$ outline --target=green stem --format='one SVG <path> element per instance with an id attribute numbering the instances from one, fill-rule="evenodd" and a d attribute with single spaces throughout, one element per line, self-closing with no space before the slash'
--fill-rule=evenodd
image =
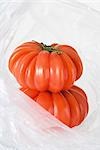
<path id="1" fill-rule="evenodd" d="M 56 49 L 51 46 L 49 46 L 45 44 L 41 43 L 43 50 L 45 50 L 49 52 L 56 52 L 57 54 L 61 54 L 63 52 L 60 50 Z"/>

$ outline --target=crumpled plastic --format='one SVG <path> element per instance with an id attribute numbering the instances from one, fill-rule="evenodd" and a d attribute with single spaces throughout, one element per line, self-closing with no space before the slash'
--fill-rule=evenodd
<path id="1" fill-rule="evenodd" d="M 67 150 L 82 150 L 86 149 L 91 150 L 100 150 L 100 86 L 100 65 L 99 61 L 100 57 L 100 13 L 90 8 L 75 1 L 67 0 L 37 0 L 29 1 L 23 0 L 19 2 L 13 2 L 0 3 L 0 150 Z M 66 126 L 50 114 L 26 95 L 19 90 L 19 86 L 17 82 L 11 74 L 8 69 L 8 60 L 15 47 L 24 42 L 34 40 L 50 44 L 54 42 L 71 45 L 77 50 L 82 59 L 84 66 L 84 71 L 82 76 L 75 84 L 79 86 L 84 89 L 88 97 L 89 107 L 89 113 L 87 117 L 83 123 L 77 127 L 71 129 Z"/>

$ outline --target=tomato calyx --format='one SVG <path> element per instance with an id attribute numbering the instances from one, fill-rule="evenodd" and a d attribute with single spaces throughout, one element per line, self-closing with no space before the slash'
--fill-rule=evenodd
<path id="1" fill-rule="evenodd" d="M 56 52 L 57 54 L 61 54 L 63 52 L 60 50 L 56 49 L 49 45 L 47 45 L 43 43 L 41 43 L 42 47 L 42 49 L 47 51 L 50 52 Z"/>

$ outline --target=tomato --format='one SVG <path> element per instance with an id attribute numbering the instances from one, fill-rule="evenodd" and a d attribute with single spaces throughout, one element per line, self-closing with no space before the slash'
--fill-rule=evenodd
<path id="1" fill-rule="evenodd" d="M 69 91 L 64 90 L 60 92 L 56 93 L 53 93 L 48 91 L 42 92 L 38 92 L 38 91 L 27 88 L 21 88 L 22 91 L 29 96 L 45 109 L 53 115 L 58 119 L 71 128 L 80 124 L 84 120 L 88 113 L 88 106 L 87 97 L 82 95 L 81 93 L 84 93 L 86 95 L 84 91 L 80 88 L 79 87 L 75 86 L 72 86 Z M 80 93 L 79 90 L 79 88 L 80 89 Z"/>
<path id="2" fill-rule="evenodd" d="M 53 44 L 50 46 L 44 45 L 46 44 L 35 42 L 37 41 L 33 41 L 31 42 L 27 42 L 22 44 L 15 49 L 9 60 L 9 68 L 11 72 L 15 77 L 19 83 L 22 87 L 27 87 L 33 89 L 35 89 L 42 92 L 48 90 L 52 92 L 59 92 L 62 90 L 67 90 L 71 88 L 72 86 L 75 80 L 76 80 L 81 76 L 83 67 L 82 66 L 81 60 L 77 52 L 70 47 L 66 45 L 63 45 Z"/>

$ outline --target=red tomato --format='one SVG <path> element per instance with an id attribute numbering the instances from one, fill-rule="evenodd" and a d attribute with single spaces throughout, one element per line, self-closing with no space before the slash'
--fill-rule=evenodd
<path id="1" fill-rule="evenodd" d="M 66 91 L 59 92 L 57 93 L 53 93 L 48 91 L 44 92 L 36 92 L 36 90 L 33 90 L 33 93 L 31 89 L 27 88 L 22 88 L 21 90 L 29 96 L 44 108 L 61 121 L 68 126 L 72 128 L 73 127 L 79 125 L 84 119 L 87 116 L 88 112 L 88 106 L 87 97 L 82 95 L 84 93 L 86 95 L 84 91 L 78 87 L 77 86 L 73 86 L 70 90 Z"/>
<path id="2" fill-rule="evenodd" d="M 62 45 L 54 44 L 50 46 L 45 45 L 45 44 L 33 41 L 31 42 L 27 42 L 17 47 L 14 52 L 11 56 L 9 60 L 9 68 L 10 70 L 17 80 L 22 87 L 28 87 L 32 89 L 35 89 L 39 91 L 44 91 L 48 90 L 52 92 L 58 92 L 62 90 L 65 90 L 70 89 L 74 82 L 76 80 L 81 76 L 82 72 L 83 69 L 81 60 L 77 52 L 71 47 L 66 45 Z"/>

